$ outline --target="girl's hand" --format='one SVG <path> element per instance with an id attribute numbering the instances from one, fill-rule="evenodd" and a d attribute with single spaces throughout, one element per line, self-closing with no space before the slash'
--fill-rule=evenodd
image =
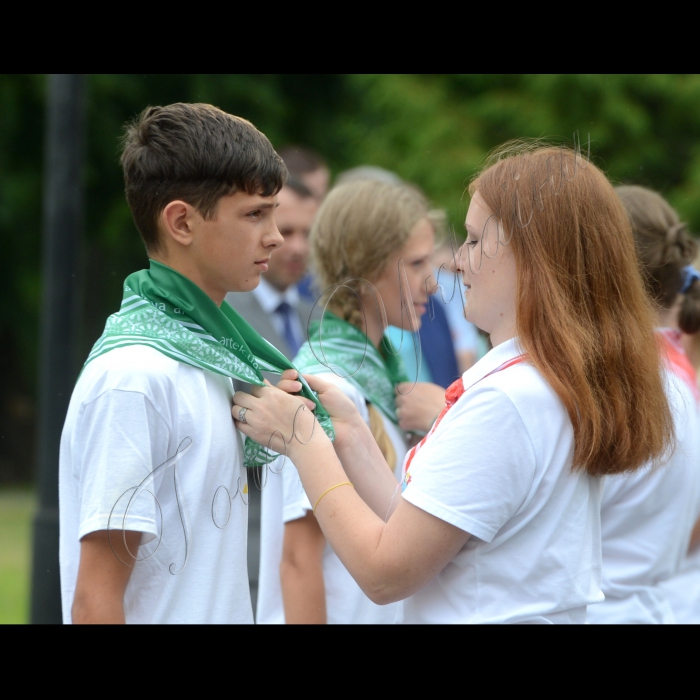
<path id="1" fill-rule="evenodd" d="M 317 424 L 314 414 L 315 404 L 311 401 L 299 396 L 294 396 L 271 386 L 253 387 L 250 394 L 243 392 L 236 392 L 233 398 L 232 415 L 237 429 L 260 444 L 282 454 L 287 454 L 291 446 L 301 445 L 309 441 L 314 434 L 323 432 Z"/>
<path id="2" fill-rule="evenodd" d="M 353 439 L 353 433 L 365 424 L 352 401 L 336 386 L 313 375 L 303 375 L 312 390 L 316 392 L 319 400 L 330 416 L 332 420 L 336 435 L 335 448 L 339 449 Z"/>
<path id="3" fill-rule="evenodd" d="M 302 384 L 297 378 L 299 374 L 297 370 L 293 369 L 283 371 L 277 384 L 277 388 L 290 394 L 298 394 L 302 389 Z"/>
<path id="4" fill-rule="evenodd" d="M 415 384 L 408 382 L 397 385 L 396 405 L 399 424 L 402 430 L 426 433 L 430 430 L 436 418 L 445 405 L 445 389 L 435 384 L 422 382 Z"/>

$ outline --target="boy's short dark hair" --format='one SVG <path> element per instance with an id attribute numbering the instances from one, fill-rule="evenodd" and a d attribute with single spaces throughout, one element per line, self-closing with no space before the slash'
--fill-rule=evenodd
<path id="1" fill-rule="evenodd" d="M 195 207 L 206 220 L 215 218 L 219 200 L 238 191 L 269 196 L 278 193 L 287 178 L 287 169 L 267 138 L 247 120 L 228 114 L 212 105 L 178 103 L 162 107 L 148 107 L 132 122 L 126 126 L 121 159 L 124 174 L 126 199 L 148 252 L 156 252 L 159 248 L 158 217 L 170 201 L 180 199 Z"/>

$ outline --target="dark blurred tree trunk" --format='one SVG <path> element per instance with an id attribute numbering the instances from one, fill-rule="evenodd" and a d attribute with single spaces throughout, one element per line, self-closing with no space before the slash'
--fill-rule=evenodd
<path id="1" fill-rule="evenodd" d="M 38 446 L 37 472 L 39 505 L 34 525 L 31 615 L 32 623 L 61 623 L 61 610 L 59 565 L 58 472 L 60 437 L 76 376 L 76 354 L 79 324 L 79 259 L 83 217 L 83 195 L 82 174 L 84 139 L 84 76 L 71 74 L 50 75 L 48 87 L 44 172 L 43 233 L 43 280 L 40 343 Z"/>

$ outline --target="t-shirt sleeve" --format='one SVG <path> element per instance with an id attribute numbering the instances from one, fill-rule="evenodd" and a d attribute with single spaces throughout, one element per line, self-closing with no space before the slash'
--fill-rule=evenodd
<path id="1" fill-rule="evenodd" d="M 404 478 L 404 498 L 417 507 L 489 543 L 500 529 L 521 507 L 531 490 L 536 468 L 536 455 L 529 436 L 517 409 L 503 392 L 493 387 L 484 387 L 462 398 L 446 415 L 434 433 L 416 454 Z"/>
<path id="2" fill-rule="evenodd" d="M 162 476 L 157 468 L 166 460 L 170 432 L 167 424 L 144 394 L 132 391 L 110 390 L 83 406 L 74 440 L 79 456 L 77 477 L 80 507 L 79 539 L 91 532 L 109 529 L 121 529 L 137 531 L 156 536 L 158 532 L 158 517 L 159 507 L 153 495 Z"/>
<path id="3" fill-rule="evenodd" d="M 285 523 L 304 517 L 308 511 L 313 509 L 304 490 L 297 472 L 292 462 L 288 460 L 283 469 L 284 498 L 283 517 Z M 369 425 L 369 414 L 365 399 L 358 389 L 345 379 L 332 373 L 322 373 L 318 377 L 335 385 L 347 396 L 352 400 L 364 421 Z"/>

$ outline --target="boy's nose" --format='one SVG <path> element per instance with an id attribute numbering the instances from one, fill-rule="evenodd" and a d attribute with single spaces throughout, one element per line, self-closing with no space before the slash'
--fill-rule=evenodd
<path id="1" fill-rule="evenodd" d="M 277 226 L 274 222 L 271 229 L 268 234 L 264 243 L 266 247 L 270 247 L 279 248 L 283 246 L 285 240 Z"/>

